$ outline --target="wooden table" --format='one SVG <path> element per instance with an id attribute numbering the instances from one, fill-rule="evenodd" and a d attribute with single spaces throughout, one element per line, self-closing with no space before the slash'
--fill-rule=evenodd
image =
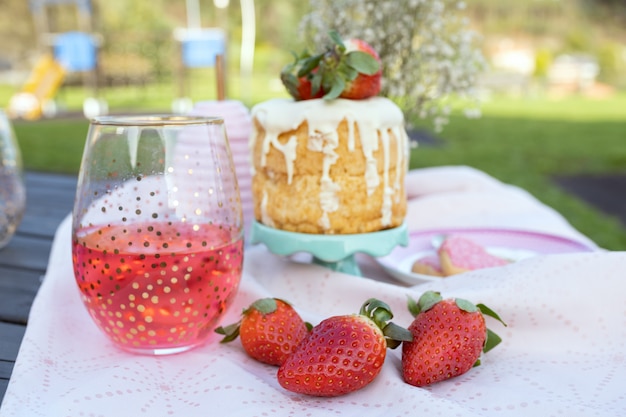
<path id="1" fill-rule="evenodd" d="M 26 327 L 31 306 L 46 270 L 53 238 L 58 225 L 72 209 L 76 185 L 76 177 L 72 176 L 43 173 L 25 173 L 27 193 L 27 207 L 26 212 L 16 234 L 7 246 L 0 250 L 0 402 L 4 396 Z"/>

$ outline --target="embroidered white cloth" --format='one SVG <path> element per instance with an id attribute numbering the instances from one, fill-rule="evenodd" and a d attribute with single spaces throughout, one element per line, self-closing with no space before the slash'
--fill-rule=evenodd
<path id="1" fill-rule="evenodd" d="M 490 305 L 509 323 L 506 328 L 491 320 L 488 325 L 503 337 L 503 343 L 484 357 L 482 365 L 459 377 L 423 389 L 404 384 L 400 372 L 400 350 L 390 350 L 381 374 L 367 388 L 339 398 L 313 398 L 284 391 L 275 380 L 276 368 L 249 360 L 237 341 L 227 345 L 217 343 L 218 337 L 191 352 L 165 357 L 151 357 L 128 354 L 113 347 L 91 321 L 74 286 L 70 248 L 70 217 L 60 225 L 54 242 L 47 274 L 32 308 L 30 320 L 0 412 L 0 416 L 116 416 L 205 416 L 217 413 L 230 416 L 401 416 L 412 415 L 447 416 L 626 416 L 626 314 L 624 268 L 626 256 L 625 252 L 597 252 L 539 256 L 502 267 L 476 271 L 412 287 L 387 279 L 373 279 L 383 273 L 377 265 L 362 256 L 369 279 L 347 275 L 272 255 L 261 245 L 246 249 L 244 275 L 236 302 L 223 322 L 236 322 L 243 307 L 260 297 L 275 296 L 290 300 L 306 319 L 315 324 L 330 315 L 356 313 L 363 301 L 373 296 L 388 302 L 396 314 L 395 323 L 409 325 L 411 318 L 405 307 L 407 294 L 416 297 L 428 289 Z M 406 181 L 411 199 L 408 223 L 411 230 L 466 226 L 517 228 L 552 233 L 593 245 L 558 214 L 522 190 L 501 183 L 483 173 L 467 167 L 445 167 L 412 171 Z"/>

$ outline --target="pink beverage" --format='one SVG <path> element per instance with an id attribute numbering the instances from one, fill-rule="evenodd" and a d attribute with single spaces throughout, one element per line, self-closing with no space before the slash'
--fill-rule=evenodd
<path id="1" fill-rule="evenodd" d="M 228 231 L 228 228 L 210 224 L 194 225 L 183 223 L 152 222 L 78 230 L 73 239 L 73 260 L 76 279 L 85 305 L 98 326 L 120 347 L 129 351 L 165 354 L 185 351 L 206 341 L 218 324 L 235 297 L 241 277 L 243 256 L 243 240 L 239 233 Z"/>

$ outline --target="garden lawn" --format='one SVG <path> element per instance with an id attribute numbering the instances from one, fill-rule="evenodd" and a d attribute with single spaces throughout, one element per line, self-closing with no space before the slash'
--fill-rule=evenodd
<path id="1" fill-rule="evenodd" d="M 612 218 L 564 191 L 552 180 L 552 176 L 611 173 L 626 174 L 626 95 L 622 94 L 606 100 L 598 101 L 577 97 L 560 100 L 541 98 L 514 99 L 500 98 L 483 104 L 483 117 L 476 119 L 467 119 L 455 111 L 449 124 L 439 136 L 442 144 L 435 146 L 420 146 L 412 152 L 411 168 L 447 165 L 467 165 L 480 169 L 501 180 L 524 188 L 544 203 L 554 208 L 567 218 L 575 227 L 602 247 L 613 250 L 626 250 L 626 230 L 617 218 Z M 25 168 L 31 170 L 67 173 L 77 173 L 89 123 L 81 118 L 25 122 L 15 121 L 14 125 L 22 151 Z M 140 109 L 140 103 L 125 103 Z"/>
<path id="2" fill-rule="evenodd" d="M 483 105 L 483 116 L 479 119 L 468 120 L 457 114 L 453 115 L 450 123 L 440 135 L 443 142 L 442 146 L 420 147 L 412 154 L 411 167 L 423 167 L 445 165 L 468 165 L 478 168 L 503 181 L 522 187 L 546 204 L 554 208 L 566 217 L 571 224 L 603 247 L 614 250 L 626 250 L 626 229 L 617 218 L 612 218 L 564 191 L 551 179 L 558 175 L 592 175 L 608 173 L 626 175 L 626 95 L 620 95 L 608 100 L 598 101 L 577 97 L 561 100 L 535 99 L 498 99 Z M 622 195 L 626 200 L 626 190 L 621 190 Z"/>
<path id="3" fill-rule="evenodd" d="M 74 117 L 66 119 L 43 119 L 39 121 L 14 121 L 13 125 L 22 154 L 25 170 L 74 174 L 78 172 L 89 124 L 87 120 L 81 117 Z"/>

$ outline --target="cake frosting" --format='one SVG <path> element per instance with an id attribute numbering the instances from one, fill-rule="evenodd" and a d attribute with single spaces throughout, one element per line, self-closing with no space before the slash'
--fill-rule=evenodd
<path id="1" fill-rule="evenodd" d="M 408 168 L 408 139 L 405 131 L 403 114 L 395 104 L 386 98 L 375 97 L 363 100 L 308 100 L 272 99 L 252 107 L 253 129 L 250 141 L 252 156 L 253 193 L 256 219 L 268 226 L 296 232 L 334 234 L 371 232 L 401 225 L 406 211 L 406 200 L 404 188 L 404 177 Z"/>

